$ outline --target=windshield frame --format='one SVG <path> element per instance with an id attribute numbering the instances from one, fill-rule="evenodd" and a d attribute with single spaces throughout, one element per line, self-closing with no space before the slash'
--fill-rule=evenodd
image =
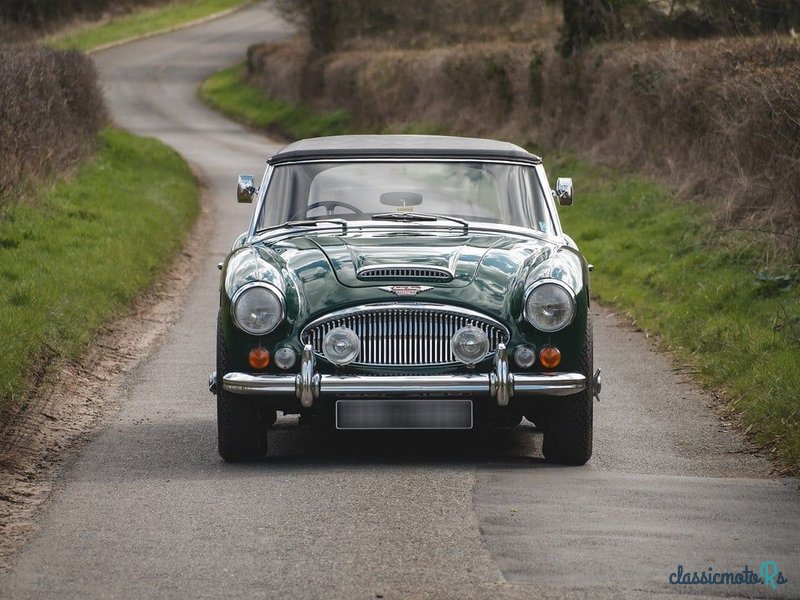
<path id="1" fill-rule="evenodd" d="M 257 232 L 265 206 L 266 197 L 275 169 L 304 164 L 325 163 L 407 163 L 411 162 L 430 163 L 456 163 L 473 164 L 477 162 L 489 164 L 509 165 L 523 167 L 533 170 L 534 178 L 543 203 L 552 224 L 552 231 L 547 232 L 531 227 L 466 219 L 470 226 L 481 229 L 501 229 L 511 227 L 515 232 L 528 231 L 538 237 L 563 239 L 563 232 L 544 168 L 541 163 L 533 164 L 527 161 L 507 160 L 494 158 L 490 159 L 473 158 L 423 157 L 377 157 L 301 159 L 285 162 L 275 165 L 268 163 L 257 194 L 256 204 L 252 213 L 248 235 L 249 240 L 264 235 Z M 367 223 L 374 224 L 374 221 L 354 221 L 349 222 L 349 227 L 360 227 Z M 442 215 L 443 221 L 447 222 L 449 215 Z M 273 226 L 279 229 L 280 223 Z M 383 221 L 383 226 L 388 223 Z M 415 221 L 414 224 L 422 224 Z"/>

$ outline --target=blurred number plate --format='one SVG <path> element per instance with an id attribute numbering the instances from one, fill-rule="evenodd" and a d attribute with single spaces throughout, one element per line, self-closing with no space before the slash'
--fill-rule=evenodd
<path id="1" fill-rule="evenodd" d="M 472 429 L 472 400 L 381 400 L 337 400 L 336 405 L 336 429 Z"/>

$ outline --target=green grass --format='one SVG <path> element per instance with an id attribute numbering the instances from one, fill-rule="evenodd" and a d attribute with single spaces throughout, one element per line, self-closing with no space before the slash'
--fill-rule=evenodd
<path id="1" fill-rule="evenodd" d="M 267 98 L 260 89 L 243 81 L 244 65 L 237 65 L 218 72 L 213 75 L 202 84 L 199 90 L 199 96 L 207 104 L 218 109 L 224 114 L 247 125 L 277 133 L 286 138 L 298 139 L 326 135 L 335 135 L 351 132 L 353 128 L 350 116 L 346 111 L 338 111 L 322 114 L 316 114 L 306 107 L 293 105 Z"/>
<path id="2" fill-rule="evenodd" d="M 594 166 L 572 159 L 561 159 L 549 168 L 551 174 L 571 174 L 575 179 L 578 192 L 576 206 L 561 211 L 564 227 L 574 238 L 589 261 L 594 264 L 593 293 L 603 303 L 627 312 L 643 330 L 657 334 L 679 362 L 695 368 L 702 383 L 724 391 L 731 408 L 742 414 L 746 426 L 760 444 L 772 446 L 789 469 L 796 472 L 800 467 L 800 285 L 788 286 L 780 280 L 764 280 L 761 268 L 763 258 L 756 252 L 752 233 L 722 231 L 712 224 L 710 210 L 697 203 L 677 201 L 668 189 L 644 178 Z"/>
<path id="3" fill-rule="evenodd" d="M 129 14 L 113 18 L 109 21 L 91 22 L 77 28 L 58 33 L 44 40 L 48 45 L 64 49 L 76 49 L 86 51 L 108 44 L 170 29 L 180 25 L 218 13 L 254 1 L 252 0 L 176 0 L 164 6 L 136 10 Z"/>
<path id="4" fill-rule="evenodd" d="M 245 68 L 242 63 L 215 73 L 201 85 L 198 94 L 202 101 L 231 118 L 252 127 L 259 128 L 289 140 L 321 136 L 360 133 L 445 134 L 445 128 L 438 124 L 416 122 L 395 126 L 379 131 L 359 127 L 354 123 L 351 115 L 345 109 L 323 113 L 316 112 L 305 106 L 278 101 L 267 97 L 261 89 L 248 83 L 245 78 Z"/>
<path id="5" fill-rule="evenodd" d="M 578 190 L 577 205 L 560 211 L 565 229 L 577 242 L 588 260 L 596 266 L 592 281 L 594 295 L 606 305 L 615 307 L 631 316 L 639 327 L 658 336 L 679 362 L 694 368 L 702 384 L 724 391 L 729 406 L 742 415 L 744 424 L 758 443 L 772 447 L 789 472 L 800 472 L 800 282 L 788 288 L 782 279 L 766 280 L 759 276 L 763 262 L 753 233 L 723 232 L 712 224 L 711 212 L 701 204 L 678 201 L 668 189 L 641 176 L 603 168 L 565 156 L 548 161 L 549 175 L 572 175 Z M 232 117 L 255 126 L 279 126 L 293 137 L 306 137 L 308 129 L 294 121 L 309 118 L 315 136 L 348 133 L 349 118 L 329 128 L 306 110 L 271 101 L 258 90 L 243 83 L 237 67 L 213 76 L 203 88 L 220 88 L 224 93 L 205 94 L 207 101 Z M 425 123 L 405 131 L 441 133 L 444 129 Z M 291 115 L 291 127 L 283 127 L 283 115 Z M 263 109 L 271 118 L 253 118 Z"/>
<path id="6" fill-rule="evenodd" d="M 199 186 L 185 162 L 172 150 L 152 139 L 142 138 L 110 128 L 99 136 L 97 153 L 67 181 L 58 182 L 35 198 L 9 207 L 0 217 L 0 329 L 4 333 L 0 351 L 0 410 L 25 390 L 25 377 L 57 357 L 75 358 L 81 354 L 103 323 L 128 313 L 131 301 L 167 267 L 197 215 Z"/>

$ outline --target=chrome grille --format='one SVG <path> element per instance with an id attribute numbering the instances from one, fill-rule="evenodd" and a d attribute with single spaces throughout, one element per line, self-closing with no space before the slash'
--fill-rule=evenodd
<path id="1" fill-rule="evenodd" d="M 322 356 L 322 342 L 327 333 L 338 326 L 352 329 L 361 339 L 361 352 L 353 365 L 398 367 L 409 366 L 440 366 L 458 364 L 451 351 L 450 339 L 457 330 L 468 325 L 475 325 L 487 333 L 492 354 L 498 343 L 508 343 L 509 332 L 502 324 L 477 312 L 448 306 L 417 303 L 395 303 L 364 306 L 331 314 L 312 323 L 301 332 L 302 344 L 310 344 L 318 356 Z"/>
<path id="2" fill-rule="evenodd" d="M 364 280 L 414 280 L 437 281 L 449 281 L 453 279 L 452 273 L 445 268 L 407 266 L 397 265 L 388 265 L 377 267 L 368 267 L 361 269 L 357 272 L 357 278 Z"/>

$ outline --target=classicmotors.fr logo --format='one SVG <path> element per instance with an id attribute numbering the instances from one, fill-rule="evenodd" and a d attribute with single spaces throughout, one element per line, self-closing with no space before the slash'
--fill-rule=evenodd
<path id="1" fill-rule="evenodd" d="M 751 570 L 746 564 L 741 571 L 733 572 L 715 571 L 712 566 L 703 571 L 685 571 L 683 565 L 679 564 L 676 570 L 669 575 L 669 583 L 673 585 L 757 585 L 762 584 L 777 590 L 779 586 L 788 582 L 775 561 L 769 560 L 761 563 L 757 570 Z"/>

